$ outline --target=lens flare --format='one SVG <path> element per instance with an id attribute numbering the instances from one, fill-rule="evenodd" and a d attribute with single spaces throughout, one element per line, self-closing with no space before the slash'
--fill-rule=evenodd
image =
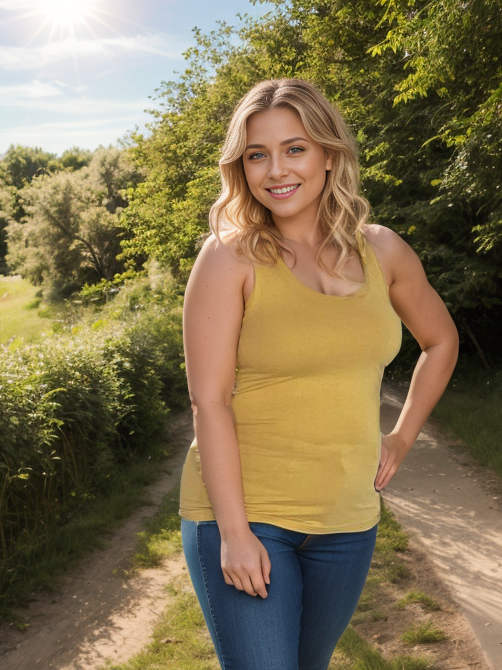
<path id="1" fill-rule="evenodd" d="M 54 24 L 59 25 L 71 25 L 88 15 L 94 0 L 39 0 L 38 4 L 38 10 L 49 20 Z"/>

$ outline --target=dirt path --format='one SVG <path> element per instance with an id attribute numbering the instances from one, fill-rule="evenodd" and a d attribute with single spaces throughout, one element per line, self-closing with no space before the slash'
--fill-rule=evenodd
<path id="1" fill-rule="evenodd" d="M 450 587 L 456 601 L 469 621 L 482 649 L 488 666 L 493 670 L 502 670 L 502 485 L 488 469 L 478 465 L 453 437 L 449 439 L 434 420 L 430 418 L 400 468 L 382 494 L 385 502 L 408 533 L 433 561 L 436 570 L 446 585 Z M 382 432 L 387 433 L 394 427 L 407 392 L 396 385 L 384 384 L 382 391 L 381 420 Z"/>
<path id="2" fill-rule="evenodd" d="M 154 514 L 164 495 L 178 484 L 183 463 L 193 430 L 192 416 L 190 408 L 170 423 L 170 437 L 175 446 L 173 455 L 165 462 L 163 475 L 148 489 L 149 506 L 140 508 L 115 532 L 104 550 L 93 552 L 61 579 L 56 594 L 38 593 L 27 609 L 19 610 L 30 624 L 30 628 L 22 632 L 7 626 L 0 626 L 0 667 L 4 670 L 33 670 L 37 669 L 78 670 L 95 670 L 108 660 L 117 663 L 126 661 L 147 643 L 156 621 L 171 600 L 164 587 L 187 568 L 182 556 L 167 560 L 158 568 L 144 570 L 125 580 L 121 575 L 121 568 L 127 567 L 136 547 L 137 535 L 143 528 L 144 520 Z"/>
<path id="3" fill-rule="evenodd" d="M 411 537 L 410 550 L 405 557 L 417 578 L 416 587 L 439 597 L 450 606 L 443 621 L 452 635 L 453 644 L 447 659 L 439 659 L 436 667 L 451 670 L 455 668 L 485 670 L 480 642 L 488 665 L 492 670 L 502 669 L 502 557 L 502 487 L 494 483 L 488 471 L 475 464 L 429 420 L 399 471 L 383 493 L 384 499 Z M 62 670 L 95 670 L 109 661 L 117 663 L 126 661 L 147 643 L 157 619 L 171 601 L 164 586 L 187 572 L 183 556 L 167 559 L 160 568 L 144 570 L 124 581 L 120 567 L 127 567 L 136 547 L 136 534 L 141 531 L 145 518 L 153 514 L 165 493 L 178 484 L 186 452 L 193 436 L 192 417 L 189 409 L 171 425 L 172 440 L 176 445 L 173 454 L 165 465 L 165 471 L 149 490 L 149 506 L 138 509 L 113 535 L 105 549 L 92 553 L 62 579 L 55 594 L 38 594 L 27 610 L 21 612 L 31 625 L 24 633 L 7 626 L 0 627 L 0 665 L 3 670 L 32 670 L 36 668 Z M 386 383 L 382 390 L 382 432 L 388 432 L 394 425 L 404 398 L 404 390 Z M 381 649 L 390 653 L 397 651 L 395 625 L 390 619 L 387 625 L 381 621 L 368 634 Z"/>

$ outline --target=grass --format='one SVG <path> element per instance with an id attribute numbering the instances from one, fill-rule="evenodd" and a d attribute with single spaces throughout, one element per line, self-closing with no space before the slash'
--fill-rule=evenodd
<path id="1" fill-rule="evenodd" d="M 502 432 L 502 371 L 488 373 L 478 367 L 471 369 L 463 362 L 457 376 L 453 376 L 448 387 L 431 414 L 439 423 L 461 440 L 471 455 L 481 464 L 490 467 L 502 480 L 502 451 L 500 447 L 500 436 Z"/>
<path id="2" fill-rule="evenodd" d="M 154 633 L 152 641 L 144 651 L 138 654 L 124 665 L 106 665 L 111 670 L 144 670 L 152 668 L 162 668 L 162 670 L 216 670 L 220 667 L 209 636 L 204 634 L 206 629 L 205 622 L 195 595 L 186 592 L 171 585 L 168 592 L 174 597 L 174 603 L 164 613 Z"/>
<path id="3" fill-rule="evenodd" d="M 329 670 L 433 670 L 434 665 L 414 651 L 412 655 L 400 653 L 392 658 L 384 658 L 379 650 L 357 631 L 358 625 L 367 621 L 386 622 L 392 607 L 403 608 L 412 603 L 420 603 L 424 610 L 436 610 L 434 601 L 427 594 L 412 590 L 389 606 L 382 603 L 381 589 L 390 584 L 405 587 L 409 572 L 400 555 L 408 548 L 408 537 L 382 499 L 382 512 L 373 559 L 363 592 L 351 622 L 339 642 L 331 660 Z M 51 543 L 29 557 L 28 566 L 30 571 L 20 592 L 10 592 L 10 597 L 28 594 L 42 586 L 50 589 L 56 576 L 71 562 L 104 543 L 105 532 L 113 528 L 141 502 L 144 485 L 153 479 L 159 467 L 151 462 L 140 468 L 137 463 L 127 471 L 122 472 L 108 498 L 94 501 L 68 528 L 63 528 Z M 196 596 L 187 586 L 190 577 L 187 572 L 166 587 L 170 601 L 154 630 L 149 644 L 125 663 L 117 665 L 110 662 L 102 667 L 111 670 L 219 670 L 218 661 Z M 159 565 L 164 558 L 175 556 L 182 551 L 178 487 L 166 493 L 156 513 L 145 522 L 128 573 Z M 439 643 L 447 637 L 430 622 L 414 626 L 402 632 L 402 642 L 415 645 L 433 641 Z M 23 628 L 23 621 L 17 621 L 18 628 Z"/>
<path id="4" fill-rule="evenodd" d="M 165 496 L 156 514 L 145 522 L 145 530 L 138 534 L 138 546 L 133 559 L 133 564 L 135 568 L 157 567 L 164 559 L 181 552 L 182 548 L 180 518 L 178 513 L 180 493 L 178 489 L 170 492 Z"/>
<path id="5" fill-rule="evenodd" d="M 339 642 L 338 647 L 347 660 L 351 663 L 348 666 L 345 660 L 338 662 L 335 656 L 330 663 L 329 670 L 432 670 L 431 662 L 425 659 L 401 655 L 389 660 L 385 658 L 365 640 L 349 625 Z"/>
<path id="6" fill-rule="evenodd" d="M 429 621 L 412 628 L 401 635 L 401 639 L 405 642 L 412 645 L 436 642 L 447 639 L 447 635 L 442 631 L 434 626 L 433 621 Z"/>
<path id="7" fill-rule="evenodd" d="M 39 289 L 19 276 L 0 277 L 0 343 L 6 343 L 18 336 L 29 342 L 42 332 L 51 330 L 52 324 L 50 320 L 51 311 L 45 306 L 41 305 L 40 300 L 37 295 Z"/>
<path id="8" fill-rule="evenodd" d="M 406 606 L 411 603 L 419 603 L 425 611 L 437 611 L 441 609 L 440 605 L 433 599 L 427 595 L 412 589 L 404 598 L 402 598 L 396 605 L 401 608 L 407 607 Z"/>

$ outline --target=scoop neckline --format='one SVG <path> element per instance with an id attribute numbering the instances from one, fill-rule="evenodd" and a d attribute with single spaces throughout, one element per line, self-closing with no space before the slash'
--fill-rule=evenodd
<path id="1" fill-rule="evenodd" d="M 361 295 L 367 291 L 369 284 L 369 272 L 367 259 L 362 264 L 364 275 L 364 281 L 358 289 L 352 294 L 342 296 L 340 295 L 335 295 L 325 294 L 306 285 L 297 278 L 285 262 L 281 254 L 279 254 L 278 258 L 286 272 L 297 285 L 308 292 L 321 296 L 321 299 L 347 300 L 355 298 Z"/>

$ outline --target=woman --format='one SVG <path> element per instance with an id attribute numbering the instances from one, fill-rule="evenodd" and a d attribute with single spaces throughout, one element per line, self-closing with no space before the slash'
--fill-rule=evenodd
<path id="1" fill-rule="evenodd" d="M 230 123 L 220 162 L 223 191 L 209 213 L 211 232 L 203 244 L 187 283 L 184 307 L 184 350 L 195 432 L 182 472 L 180 510 L 183 547 L 192 582 L 223 670 L 324 670 L 356 607 L 369 570 L 380 516 L 380 492 L 395 474 L 448 383 L 457 360 L 458 334 L 446 307 L 427 280 L 420 261 L 411 247 L 389 228 L 369 223 L 369 203 L 360 194 L 356 144 L 338 111 L 309 83 L 294 78 L 260 82 L 237 105 Z M 393 431 L 382 436 L 379 422 L 380 386 L 384 368 L 398 355 L 403 321 L 422 348 L 404 407 Z"/>

